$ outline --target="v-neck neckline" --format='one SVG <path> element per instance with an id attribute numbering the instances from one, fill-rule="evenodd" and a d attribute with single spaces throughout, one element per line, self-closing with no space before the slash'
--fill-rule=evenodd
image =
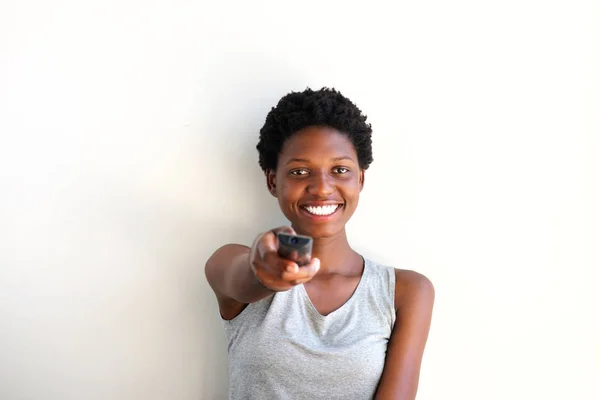
<path id="1" fill-rule="evenodd" d="M 368 260 L 362 256 L 363 262 L 363 270 L 359 281 L 354 291 L 348 300 L 339 307 L 326 315 L 321 314 L 314 305 L 307 292 L 304 284 L 298 285 L 302 287 L 301 288 L 302 294 L 307 305 L 310 311 L 319 318 L 324 319 L 329 319 L 338 314 L 342 313 L 345 309 L 349 308 L 351 303 L 355 300 L 364 284 L 370 268 Z"/>

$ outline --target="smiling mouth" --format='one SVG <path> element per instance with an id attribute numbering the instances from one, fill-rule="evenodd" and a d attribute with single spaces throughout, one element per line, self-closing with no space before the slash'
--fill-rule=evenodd
<path id="1" fill-rule="evenodd" d="M 315 206 L 301 206 L 302 209 L 313 215 L 318 216 L 327 216 L 332 214 L 336 212 L 337 210 L 343 206 L 343 204 L 331 204 L 333 205 Z"/>

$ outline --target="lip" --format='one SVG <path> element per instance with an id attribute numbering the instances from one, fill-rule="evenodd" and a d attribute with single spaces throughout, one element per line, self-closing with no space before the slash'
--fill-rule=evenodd
<path id="1" fill-rule="evenodd" d="M 309 203 L 305 203 L 300 206 L 300 211 L 302 215 L 307 217 L 314 221 L 328 221 L 335 218 L 340 212 L 343 208 L 343 203 L 335 202 L 311 202 Z M 312 214 L 303 207 L 310 206 L 326 206 L 328 205 L 338 205 L 337 209 L 331 214 L 327 215 L 318 215 Z"/>

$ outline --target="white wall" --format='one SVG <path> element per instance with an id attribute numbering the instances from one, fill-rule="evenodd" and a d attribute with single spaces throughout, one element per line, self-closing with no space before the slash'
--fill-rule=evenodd
<path id="1" fill-rule="evenodd" d="M 230 241 L 249 243 L 258 231 L 284 223 L 274 200 L 265 191 L 254 147 L 266 113 L 287 91 L 334 86 L 355 101 L 367 114 L 374 128 L 375 162 L 369 170 L 361 204 L 349 228 L 353 245 L 376 260 L 424 272 L 438 289 L 434 319 L 423 366 L 419 399 L 600 399 L 599 247 L 600 241 L 600 76 L 599 5 L 592 1 L 422 1 L 418 2 L 278 1 L 199 2 L 195 1 L 19 1 L 1 2 L 0 19 L 0 400 L 224 399 L 227 393 L 226 348 L 215 302 L 204 277 L 203 264 L 215 247 Z"/>

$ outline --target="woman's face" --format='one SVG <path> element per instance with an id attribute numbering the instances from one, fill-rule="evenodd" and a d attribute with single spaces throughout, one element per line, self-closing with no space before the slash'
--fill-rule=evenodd
<path id="1" fill-rule="evenodd" d="M 345 225 L 356 209 L 364 181 L 364 170 L 360 169 L 356 151 L 348 137 L 333 128 L 325 127 L 308 127 L 297 132 L 287 139 L 279 156 L 277 171 L 267 171 L 267 182 L 270 192 L 276 197 L 283 212 L 297 233 L 311 236 L 316 239 L 333 236 L 344 231 Z"/>

